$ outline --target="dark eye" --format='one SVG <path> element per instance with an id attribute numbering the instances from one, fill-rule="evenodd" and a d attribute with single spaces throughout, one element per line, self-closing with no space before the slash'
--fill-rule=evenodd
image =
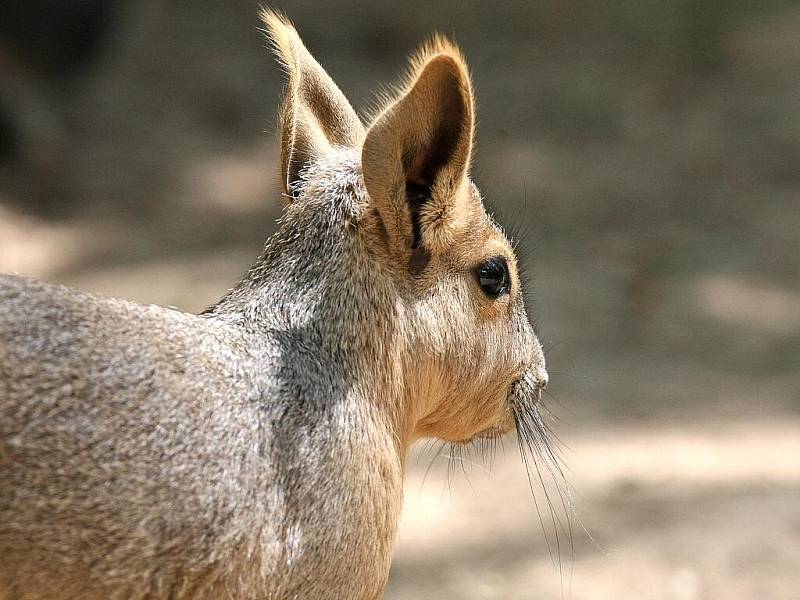
<path id="1" fill-rule="evenodd" d="M 510 283 L 509 279 L 507 263 L 504 257 L 495 257 L 488 260 L 478 268 L 477 273 L 479 284 L 486 294 L 494 298 L 508 292 Z"/>

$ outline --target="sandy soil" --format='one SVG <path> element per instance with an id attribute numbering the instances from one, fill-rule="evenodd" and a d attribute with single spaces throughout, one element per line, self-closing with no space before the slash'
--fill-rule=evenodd
<path id="1" fill-rule="evenodd" d="M 436 459 L 426 479 L 429 457 L 419 456 L 419 464 L 411 469 L 406 486 L 406 501 L 387 599 L 432 598 L 534 598 L 691 600 L 793 599 L 800 588 L 800 542 L 800 419 L 776 421 L 718 423 L 713 426 L 651 424 L 635 427 L 580 428 L 569 433 L 569 479 L 575 491 L 571 533 L 562 530 L 556 544 L 547 503 L 539 487 L 534 486 L 549 542 L 548 546 L 513 439 L 488 471 L 481 462 L 454 468 L 448 481 L 446 458 Z M 555 513 L 567 530 L 564 508 L 555 500 Z"/>

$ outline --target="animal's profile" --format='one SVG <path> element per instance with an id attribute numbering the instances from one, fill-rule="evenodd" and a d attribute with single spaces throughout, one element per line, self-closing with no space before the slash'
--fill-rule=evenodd
<path id="1" fill-rule="evenodd" d="M 495 437 L 513 428 L 516 414 L 533 408 L 547 379 L 542 351 L 525 311 L 514 251 L 501 230 L 485 212 L 478 190 L 469 178 L 475 111 L 468 69 L 456 46 L 438 37 L 419 50 L 398 93 L 366 127 L 285 18 L 264 13 L 269 34 L 288 73 L 288 86 L 280 120 L 280 170 L 287 204 L 278 229 L 246 276 L 217 303 L 199 315 L 97 296 L 16 276 L 0 276 L 0 598 L 377 598 L 384 591 L 401 503 L 404 462 L 411 443 L 424 436 L 459 442 Z"/>

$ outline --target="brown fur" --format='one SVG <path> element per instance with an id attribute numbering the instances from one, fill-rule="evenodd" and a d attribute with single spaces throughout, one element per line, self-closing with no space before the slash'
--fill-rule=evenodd
<path id="1" fill-rule="evenodd" d="M 300 180 L 300 171 L 303 167 L 326 153 L 332 146 L 349 147 L 358 147 L 363 139 L 364 132 L 363 125 L 345 97 L 328 75 L 305 48 L 296 31 L 287 20 L 276 13 L 264 10 L 262 16 L 277 55 L 287 72 L 288 80 L 284 104 L 280 112 L 281 144 L 281 177 L 284 193 L 291 198 L 294 187 Z"/>
<path id="2" fill-rule="evenodd" d="M 407 448 L 421 436 L 460 442 L 510 431 L 516 412 L 534 405 L 547 378 L 541 348 L 525 314 L 514 253 L 502 231 L 487 215 L 469 174 L 474 122 L 474 101 L 468 71 L 456 47 L 437 37 L 414 58 L 409 78 L 365 130 L 344 96 L 309 53 L 286 20 L 268 12 L 263 17 L 290 78 L 281 119 L 281 165 L 284 192 L 291 197 L 279 227 L 250 271 L 226 296 L 200 316 L 96 296 L 19 277 L 0 278 L 0 598 L 378 598 L 385 585 L 402 499 L 402 478 Z M 476 270 L 489 259 L 502 255 L 509 265 L 509 292 L 492 298 L 479 286 Z"/>

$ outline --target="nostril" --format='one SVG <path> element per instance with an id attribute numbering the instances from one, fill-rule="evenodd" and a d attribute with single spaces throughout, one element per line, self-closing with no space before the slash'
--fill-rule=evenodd
<path id="1" fill-rule="evenodd" d="M 534 402 L 537 406 L 542 400 L 543 392 L 543 387 L 541 385 L 534 387 Z"/>
<path id="2" fill-rule="evenodd" d="M 547 372 L 543 368 L 539 373 L 539 385 L 542 390 L 546 389 L 549 381 L 549 377 Z"/>

